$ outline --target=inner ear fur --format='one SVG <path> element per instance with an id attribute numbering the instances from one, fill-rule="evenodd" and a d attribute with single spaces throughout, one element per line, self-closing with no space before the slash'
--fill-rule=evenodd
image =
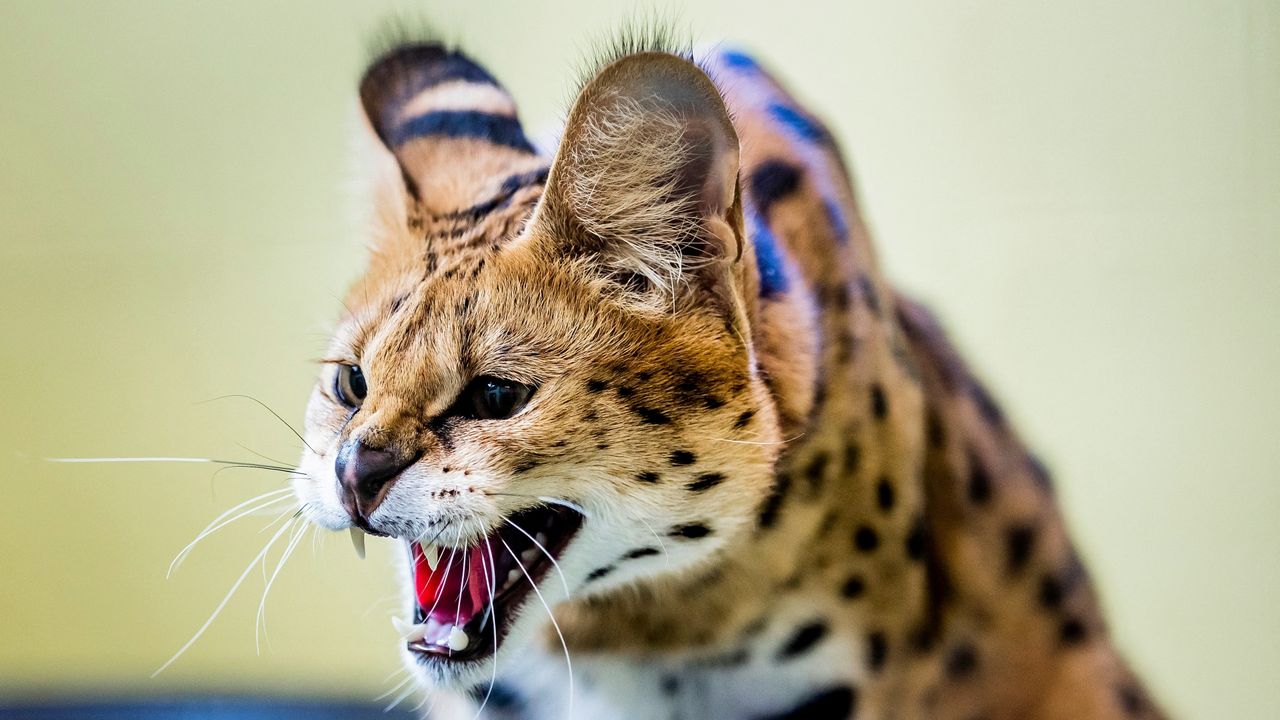
<path id="1" fill-rule="evenodd" d="M 619 59 L 601 70 L 581 91 L 571 111 L 534 224 L 554 243 L 556 252 L 589 258 L 606 274 L 641 282 L 671 297 L 683 287 L 723 277 L 729 265 L 741 256 L 742 225 L 738 186 L 738 139 L 718 90 L 698 65 L 676 55 L 645 51 Z"/>

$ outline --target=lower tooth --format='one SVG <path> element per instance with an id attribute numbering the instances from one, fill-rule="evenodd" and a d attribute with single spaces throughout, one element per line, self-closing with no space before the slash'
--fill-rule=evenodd
<path id="1" fill-rule="evenodd" d="M 537 553 L 534 549 L 530 548 L 521 553 L 520 558 L 526 563 L 531 563 L 538 558 Z"/>
<path id="2" fill-rule="evenodd" d="M 515 569 L 510 570 L 506 579 L 506 584 L 515 584 L 520 579 L 521 575 L 519 571 Z"/>
<path id="3" fill-rule="evenodd" d="M 447 644 L 450 650 L 457 652 L 465 650 L 469 644 L 469 638 L 462 628 L 455 626 L 451 630 L 448 637 Z"/>

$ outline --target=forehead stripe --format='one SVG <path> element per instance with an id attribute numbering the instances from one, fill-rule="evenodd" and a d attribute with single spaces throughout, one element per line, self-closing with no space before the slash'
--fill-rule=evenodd
<path id="1" fill-rule="evenodd" d="M 411 118 L 403 122 L 390 133 L 389 144 L 394 147 L 419 138 L 432 137 L 481 139 L 497 145 L 508 147 L 531 154 L 535 152 L 515 117 L 497 115 L 474 111 L 434 111 Z"/>
<path id="2" fill-rule="evenodd" d="M 527 187 L 545 184 L 550 168 L 544 167 L 533 171 L 510 176 L 503 181 L 497 193 L 490 199 L 451 214 L 457 217 L 479 217 L 507 204 L 517 192 Z"/>

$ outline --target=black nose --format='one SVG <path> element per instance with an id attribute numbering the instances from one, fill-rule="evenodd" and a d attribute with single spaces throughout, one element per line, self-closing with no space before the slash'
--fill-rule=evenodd
<path id="1" fill-rule="evenodd" d="M 403 470 L 414 462 L 416 458 L 405 456 L 390 450 L 375 448 L 353 439 L 341 447 L 335 461 L 335 470 L 346 507 L 355 520 L 366 520 L 387 494 L 383 491 Z"/>

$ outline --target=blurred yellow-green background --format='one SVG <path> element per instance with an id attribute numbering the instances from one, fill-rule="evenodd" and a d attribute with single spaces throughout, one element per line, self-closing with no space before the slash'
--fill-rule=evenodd
<path id="1" fill-rule="evenodd" d="M 148 676 L 194 633 L 269 535 L 267 516 L 248 518 L 212 537 L 167 581 L 169 559 L 219 511 L 282 482 L 272 473 L 182 465 L 51 465 L 42 457 L 160 455 L 295 459 L 297 438 L 248 400 L 202 401 L 236 392 L 255 396 L 298 423 L 327 325 L 364 258 L 348 200 L 348 133 L 367 39 L 393 9 L 426 16 L 480 59 L 513 90 L 530 130 L 555 127 L 589 44 L 632 11 L 602 2 L 83 2 L 4 0 L 0 4 L 0 406 L 0 697 L 238 691 L 369 698 L 393 685 L 395 585 L 387 546 L 356 562 L 344 536 L 306 544 L 283 571 L 267 602 L 269 640 L 255 653 L 254 623 L 263 584 L 256 571 L 203 638 L 159 678 Z M 738 0 L 668 5 L 704 42 L 726 38 L 759 52 L 836 130 L 852 160 L 885 263 L 902 285 L 932 303 L 1056 473 L 1065 509 L 1102 588 L 1119 641 L 1178 718 L 1280 718 L 1280 379 L 1280 4 L 1274 0 L 775 2 Z"/>

